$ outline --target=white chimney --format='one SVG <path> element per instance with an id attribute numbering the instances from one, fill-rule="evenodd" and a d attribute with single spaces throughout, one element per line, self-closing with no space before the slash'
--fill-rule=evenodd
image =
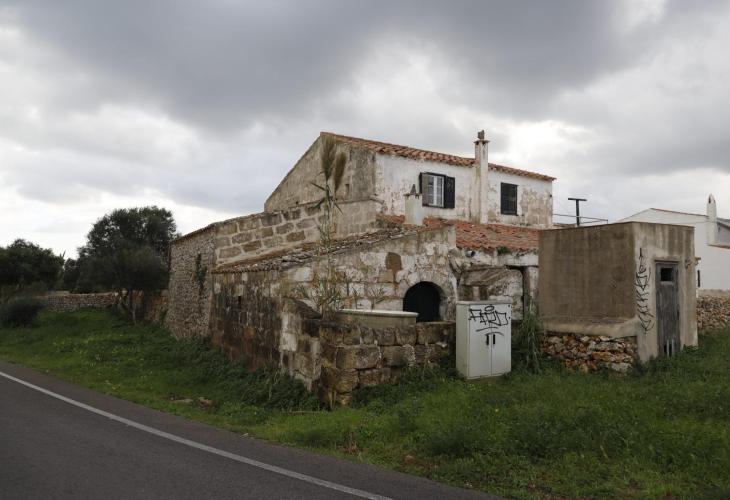
<path id="1" fill-rule="evenodd" d="M 421 198 L 421 194 L 417 192 L 415 185 L 413 185 L 410 192 L 405 194 L 405 223 L 411 225 L 422 225 L 423 223 L 424 215 L 423 206 Z"/>
<path id="2" fill-rule="evenodd" d="M 475 158 L 476 180 L 475 186 L 477 190 L 475 194 L 477 202 L 478 222 L 483 223 L 488 223 L 488 216 L 487 195 L 489 191 L 488 174 L 488 145 L 489 141 L 485 138 L 485 132 L 483 130 L 478 132 L 477 140 L 474 142 L 475 146 Z"/>
<path id="3" fill-rule="evenodd" d="M 717 238 L 717 209 L 716 202 L 714 197 L 711 193 L 708 198 L 707 207 L 707 244 L 712 245 L 716 244 Z"/>

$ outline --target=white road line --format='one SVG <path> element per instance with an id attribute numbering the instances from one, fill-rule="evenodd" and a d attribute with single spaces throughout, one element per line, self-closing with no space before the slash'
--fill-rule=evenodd
<path id="1" fill-rule="evenodd" d="M 88 411 L 151 434 L 182 444 L 271 472 L 302 481 L 362 498 L 377 500 L 391 500 L 390 498 L 349 487 L 272 465 L 222 450 L 153 428 L 96 408 L 35 385 L 0 371 L 1 376 L 52 397 Z"/>

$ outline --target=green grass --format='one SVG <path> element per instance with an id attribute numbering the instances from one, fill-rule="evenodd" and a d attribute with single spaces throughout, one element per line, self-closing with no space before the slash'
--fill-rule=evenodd
<path id="1" fill-rule="evenodd" d="M 290 379 L 268 373 L 249 374 L 201 342 L 177 342 L 159 328 L 132 325 L 121 319 L 102 312 L 85 311 L 67 314 L 43 314 L 36 328 L 0 329 L 0 358 L 46 371 L 65 379 L 149 406 L 264 439 L 354 459 L 425 476 L 441 481 L 515 498 L 633 497 L 642 498 L 730 498 L 730 330 L 701 336 L 700 349 L 689 349 L 679 356 L 645 365 L 636 374 L 622 378 L 607 374 L 577 375 L 549 366 L 538 375 L 519 372 L 489 383 L 466 383 L 444 370 L 414 369 L 400 385 L 375 388 L 357 393 L 353 407 L 327 412 Z"/>

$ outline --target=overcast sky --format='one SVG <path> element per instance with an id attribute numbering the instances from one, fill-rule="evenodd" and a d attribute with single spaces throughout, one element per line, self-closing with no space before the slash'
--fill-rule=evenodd
<path id="1" fill-rule="evenodd" d="M 574 213 L 568 195 L 588 198 L 583 214 L 615 220 L 651 206 L 704 213 L 707 194 L 714 192 L 721 216 L 730 217 L 730 1 L 627 0 L 623 1 L 350 1 L 124 0 L 0 0 L 0 246 L 21 237 L 72 256 L 95 220 L 113 208 L 158 204 L 172 210 L 183 234 L 219 219 L 260 211 L 268 194 L 322 130 L 472 157 L 476 130 L 486 129 L 492 161 L 556 176 L 555 213 Z"/>

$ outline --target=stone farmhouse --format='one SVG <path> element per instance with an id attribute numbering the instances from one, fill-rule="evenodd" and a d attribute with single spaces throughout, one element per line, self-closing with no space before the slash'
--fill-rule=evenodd
<path id="1" fill-rule="evenodd" d="M 438 359 L 451 344 L 456 301 L 497 298 L 513 300 L 513 319 L 520 321 L 525 302 L 537 293 L 538 231 L 552 226 L 552 177 L 488 162 L 488 143 L 481 131 L 475 143 L 475 157 L 464 157 L 322 132 L 267 199 L 264 212 L 217 222 L 176 239 L 172 244 L 167 326 L 177 337 L 208 336 L 230 356 L 241 359 L 251 367 L 277 367 L 304 381 L 311 390 L 328 390 L 328 398 L 346 402 L 348 391 L 359 385 L 379 383 L 394 378 L 402 366 Z M 347 159 L 343 182 L 337 194 L 339 207 L 334 216 L 333 258 L 350 308 L 418 312 L 418 324 L 393 330 L 354 327 L 344 332 L 313 321 L 317 316 L 309 303 L 294 292 L 313 283 L 322 267 L 317 250 L 322 209 L 316 203 L 322 194 L 310 183 L 321 179 L 320 156 L 324 140 L 332 140 Z"/>

